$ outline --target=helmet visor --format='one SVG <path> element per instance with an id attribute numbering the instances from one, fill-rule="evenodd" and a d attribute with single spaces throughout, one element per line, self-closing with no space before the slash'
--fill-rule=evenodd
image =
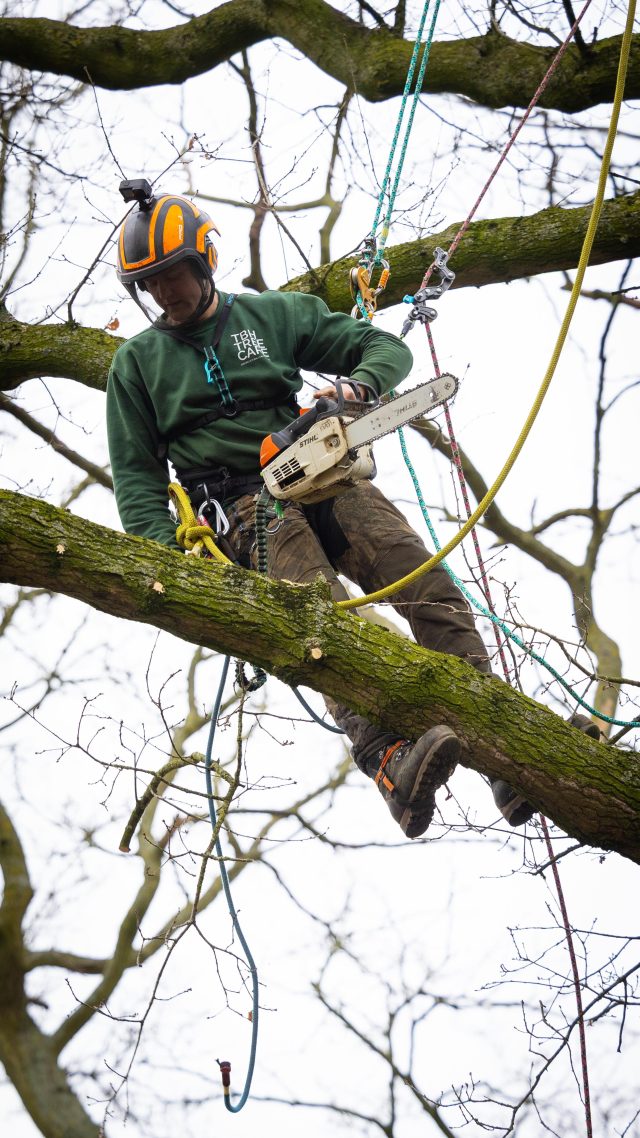
<path id="1" fill-rule="evenodd" d="M 213 300 L 215 290 L 212 279 L 204 270 L 196 258 L 183 258 L 174 265 L 162 269 L 126 286 L 129 292 L 152 320 L 162 317 L 171 325 L 186 325 L 197 321 Z"/>

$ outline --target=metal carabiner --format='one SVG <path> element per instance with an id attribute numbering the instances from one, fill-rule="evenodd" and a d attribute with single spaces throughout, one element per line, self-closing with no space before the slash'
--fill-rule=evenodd
<path id="1" fill-rule="evenodd" d="M 375 313 L 377 306 L 377 298 L 386 287 L 390 274 L 390 265 L 386 259 L 382 258 L 376 263 L 367 265 L 362 263 L 350 271 L 350 290 L 356 305 L 352 311 L 352 315 L 361 314 L 358 298 L 359 296 L 369 318 Z M 373 287 L 370 280 L 377 263 L 381 268 L 381 273 L 377 284 Z"/>
<path id="2" fill-rule="evenodd" d="M 417 322 L 428 324 L 437 318 L 438 312 L 425 303 L 429 300 L 438 300 L 451 286 L 455 278 L 455 274 L 448 266 L 448 253 L 439 247 L 435 247 L 433 269 L 439 273 L 440 277 L 438 284 L 425 286 L 417 291 L 414 296 L 406 295 L 402 301 L 415 305 L 404 323 L 400 334 L 403 339 Z"/>
<path id="3" fill-rule="evenodd" d="M 199 509 L 202 516 L 203 521 L 211 527 L 216 536 L 227 534 L 230 528 L 230 523 L 219 501 L 209 495 L 207 484 L 203 482 L 206 497 Z M 211 525 L 211 520 L 208 515 L 209 511 L 213 511 L 215 518 L 215 525 Z"/>

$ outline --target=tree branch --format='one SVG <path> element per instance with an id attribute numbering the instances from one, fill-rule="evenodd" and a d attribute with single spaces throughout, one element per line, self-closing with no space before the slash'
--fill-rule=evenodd
<path id="1" fill-rule="evenodd" d="M 85 1112 L 67 1082 L 65 1074 L 58 1066 L 55 1053 L 47 1036 L 39 1030 L 28 1014 L 24 978 L 22 920 L 33 895 L 23 851 L 17 834 L 6 811 L 0 803 L 0 866 L 4 879 L 4 898 L 0 913 L 0 1060 L 31 1118 L 45 1138 L 96 1138 L 96 1126 Z M 51 1110 L 51 1102 L 56 1102 L 56 1110 Z"/>
<path id="2" fill-rule="evenodd" d="M 75 323 L 31 325 L 15 320 L 4 309 L 0 314 L 0 390 L 4 391 L 14 389 L 27 380 L 43 376 L 72 378 L 95 390 L 106 390 L 107 375 L 113 353 L 124 340 L 112 336 L 100 329 L 81 327 Z"/>
<path id="3" fill-rule="evenodd" d="M 351 706 L 385 728 L 414 739 L 436 723 L 448 723 L 465 744 L 464 764 L 485 774 L 506 779 L 567 832 L 582 841 L 613 849 L 640 863 L 640 767 L 636 758 L 588 739 L 540 705 L 454 657 L 427 651 L 335 606 L 321 577 L 313 586 L 293 586 L 230 566 L 202 563 L 149 541 L 119 534 L 38 501 L 4 491 L 0 493 L 0 545 L 3 581 L 52 588 L 114 615 L 155 625 L 183 639 L 257 663 L 287 683 L 303 684 L 340 700 L 348 684 Z"/>
<path id="4" fill-rule="evenodd" d="M 168 83 L 178 84 L 229 61 L 233 55 L 267 39 L 283 38 L 313 62 L 317 67 L 349 88 L 357 74 L 359 95 L 375 103 L 402 93 L 413 44 L 386 28 L 367 28 L 320 0 L 228 0 L 213 11 L 162 31 L 140 31 L 117 26 L 82 28 L 61 21 L 38 18 L 3 18 L 0 24 L 5 59 L 26 69 L 67 75 L 86 83 L 87 71 L 96 86 L 111 89 L 134 89 Z M 433 93 L 457 93 L 489 107 L 526 106 L 552 60 L 556 49 L 517 42 L 491 28 L 485 35 L 433 45 L 423 90 Z M 571 45 L 541 100 L 541 106 L 570 113 L 612 100 L 621 39 L 615 35 L 591 46 L 586 60 L 577 46 Z M 625 96 L 630 99 L 640 96 L 640 36 L 634 36 Z"/>
<path id="5" fill-rule="evenodd" d="M 451 266 L 457 274 L 452 288 L 472 287 L 524 278 L 574 267 L 578 262 L 592 205 L 573 208 L 551 207 L 527 217 L 508 217 L 478 221 L 470 225 L 456 253 Z M 640 255 L 640 191 L 605 201 L 590 261 L 592 265 L 627 259 Z M 401 302 L 405 294 L 414 292 L 432 261 L 435 247 L 449 248 L 461 224 L 457 222 L 429 237 L 387 248 L 386 255 L 391 264 L 391 279 L 379 301 L 380 308 Z M 311 292 L 323 298 L 332 310 L 350 311 L 353 304 L 349 288 L 349 273 L 354 264 L 353 256 L 323 266 L 290 281 L 282 288 L 286 291 Z"/>

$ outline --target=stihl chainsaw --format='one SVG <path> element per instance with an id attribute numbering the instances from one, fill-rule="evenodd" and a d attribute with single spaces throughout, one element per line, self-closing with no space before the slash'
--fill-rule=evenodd
<path id="1" fill-rule="evenodd" d="M 458 380 L 450 374 L 445 374 L 383 403 L 345 400 L 341 382 L 335 380 L 337 398 L 320 397 L 312 409 L 302 411 L 299 418 L 283 429 L 268 436 L 263 442 L 260 455 L 261 473 L 266 486 L 273 498 L 311 504 L 343 492 L 359 480 L 374 477 L 376 471 L 371 444 L 388 433 L 425 414 L 454 397 L 458 387 Z"/>

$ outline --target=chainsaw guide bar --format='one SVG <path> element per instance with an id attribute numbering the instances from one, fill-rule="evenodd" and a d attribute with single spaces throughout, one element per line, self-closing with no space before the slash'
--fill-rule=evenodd
<path id="1" fill-rule="evenodd" d="M 393 398 L 370 411 L 364 413 L 345 426 L 345 433 L 349 447 L 356 447 L 371 443 L 402 426 L 426 414 L 431 410 L 454 397 L 458 388 L 458 381 L 453 375 L 446 373 L 439 377 Z M 348 404 L 346 404 L 344 417 L 348 417 Z"/>

